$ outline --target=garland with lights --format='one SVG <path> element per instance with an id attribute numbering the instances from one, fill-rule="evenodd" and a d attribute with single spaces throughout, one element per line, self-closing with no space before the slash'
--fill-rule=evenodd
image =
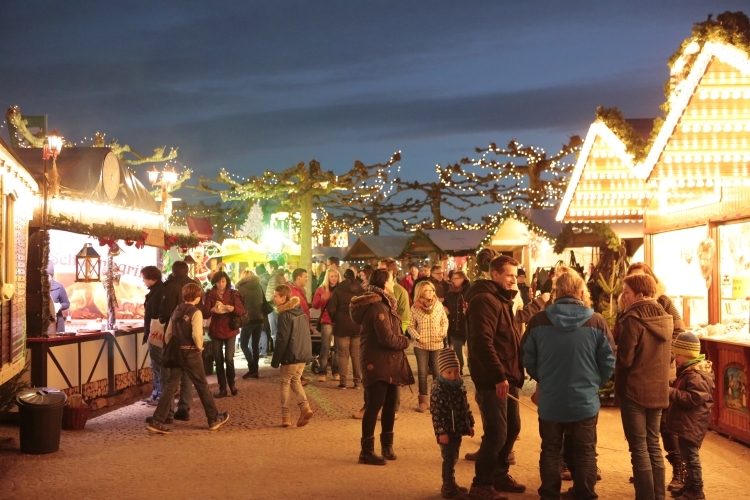
<path id="1" fill-rule="evenodd" d="M 144 248 L 148 232 L 131 227 L 127 228 L 116 226 L 112 223 L 90 225 L 73 219 L 64 215 L 55 216 L 51 215 L 48 222 L 48 228 L 66 231 L 98 238 L 100 246 L 108 245 L 112 249 L 118 240 L 122 240 L 128 246 L 134 245 L 138 248 Z M 179 247 L 186 250 L 198 246 L 204 239 L 194 235 L 172 234 L 165 232 L 163 250 L 168 250 L 173 247 Z"/>
<path id="2" fill-rule="evenodd" d="M 604 123 L 624 144 L 627 152 L 632 155 L 635 162 L 639 162 L 645 159 L 655 136 L 652 134 L 651 141 L 644 140 L 624 118 L 618 107 L 606 108 L 598 106 L 596 110 L 596 118 Z M 656 123 L 652 130 L 657 128 Z"/>
<path id="3" fill-rule="evenodd" d="M 620 238 L 611 228 L 607 223 L 587 223 L 585 224 L 566 224 L 563 229 L 554 242 L 554 252 L 559 255 L 572 244 L 575 236 L 582 233 L 595 235 L 599 236 L 607 248 L 616 251 L 620 248 Z"/>

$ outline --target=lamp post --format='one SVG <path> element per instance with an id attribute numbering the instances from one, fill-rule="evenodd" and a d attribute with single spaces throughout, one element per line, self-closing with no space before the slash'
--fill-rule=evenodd
<path id="1" fill-rule="evenodd" d="M 173 167 L 165 166 L 164 170 L 160 171 L 155 167 L 147 173 L 152 186 L 161 186 L 161 196 L 160 213 L 167 218 L 171 211 L 171 205 L 169 201 L 169 188 L 177 183 L 180 175 L 175 171 Z"/>
<path id="2" fill-rule="evenodd" d="M 51 300 L 49 278 L 46 271 L 48 263 L 49 247 L 49 237 L 47 231 L 47 200 L 49 196 L 49 184 L 52 184 L 52 196 L 56 196 L 59 189 L 59 177 L 56 166 L 56 159 L 62 149 L 63 139 L 54 129 L 51 135 L 47 136 L 44 142 L 42 155 L 43 161 L 42 195 L 43 203 L 40 220 L 40 259 L 41 297 L 41 336 L 47 336 L 54 333 L 48 330 L 55 316 L 47 313 L 55 311 L 51 308 Z M 49 158 L 53 158 L 53 166 L 52 175 L 48 175 L 47 164 Z"/>

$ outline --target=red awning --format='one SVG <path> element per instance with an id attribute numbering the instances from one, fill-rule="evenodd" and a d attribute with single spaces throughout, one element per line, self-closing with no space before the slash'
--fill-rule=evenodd
<path id="1" fill-rule="evenodd" d="M 208 240 L 212 239 L 214 235 L 214 231 L 211 223 L 209 219 L 205 218 L 193 217 L 189 216 L 186 218 L 187 222 L 188 228 L 191 234 L 196 234 L 200 238 L 204 238 Z"/>

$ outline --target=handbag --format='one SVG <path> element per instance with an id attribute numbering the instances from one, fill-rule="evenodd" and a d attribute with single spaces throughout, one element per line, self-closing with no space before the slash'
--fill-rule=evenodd
<path id="1" fill-rule="evenodd" d="M 263 301 L 261 305 L 261 310 L 263 314 L 267 316 L 273 312 L 274 312 L 274 308 L 267 300 L 264 294 L 263 296 Z"/>
<path id="2" fill-rule="evenodd" d="M 412 385 L 416 382 L 410 365 L 406 357 L 405 352 L 402 358 L 401 374 L 405 381 L 398 385 Z"/>
<path id="3" fill-rule="evenodd" d="M 238 315 L 233 313 L 229 313 L 229 327 L 232 331 L 240 328 L 250 322 L 249 314 L 246 311 L 243 315 Z"/>
<path id="4" fill-rule="evenodd" d="M 174 335 L 170 342 L 167 343 L 166 347 L 163 352 L 162 357 L 162 366 L 169 368 L 177 368 L 182 366 L 182 360 L 181 351 L 179 343 Z"/>
<path id="5" fill-rule="evenodd" d="M 150 322 L 150 331 L 148 339 L 148 343 L 157 347 L 163 348 L 164 342 L 164 325 L 160 323 L 159 319 L 152 319 Z"/>

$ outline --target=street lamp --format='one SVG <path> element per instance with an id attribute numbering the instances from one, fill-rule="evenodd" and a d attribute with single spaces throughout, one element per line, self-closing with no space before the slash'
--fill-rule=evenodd
<path id="1" fill-rule="evenodd" d="M 154 168 L 148 172 L 149 180 L 152 186 L 161 186 L 161 197 L 160 214 L 168 216 L 171 211 L 171 204 L 169 204 L 169 188 L 175 185 L 179 178 L 179 174 L 175 171 L 173 167 L 165 166 L 164 170 L 159 172 L 154 165 Z"/>
<path id="2" fill-rule="evenodd" d="M 43 189 L 43 205 L 41 225 L 43 232 L 46 228 L 47 210 L 47 199 L 50 194 L 54 197 L 58 194 L 60 184 L 56 164 L 56 159 L 61 151 L 63 144 L 63 139 L 54 128 L 52 133 L 46 137 L 43 147 L 42 157 L 44 161 L 42 185 Z M 48 176 L 47 169 L 47 162 L 50 157 L 53 161 L 53 167 L 51 175 Z M 48 191 L 51 186 L 51 193 Z"/>

